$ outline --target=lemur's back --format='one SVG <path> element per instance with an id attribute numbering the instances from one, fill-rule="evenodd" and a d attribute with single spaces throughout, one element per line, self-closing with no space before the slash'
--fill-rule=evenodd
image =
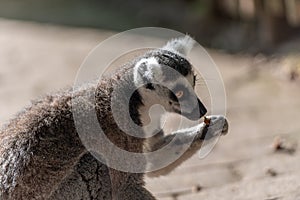
<path id="1" fill-rule="evenodd" d="M 115 76 L 101 80 L 99 83 L 95 82 L 87 84 L 73 90 L 69 89 L 52 95 L 48 95 L 40 99 L 35 101 L 21 112 L 2 129 L 0 135 L 0 199 L 11 199 L 15 200 L 24 199 L 87 199 L 111 199 L 111 186 L 110 175 L 114 170 L 108 171 L 108 167 L 92 156 L 85 148 L 82 143 L 78 134 L 74 123 L 72 106 L 76 106 L 76 113 L 80 115 L 84 118 L 88 116 L 88 112 L 92 109 L 96 110 L 97 115 L 99 122 L 108 138 L 117 145 L 122 148 L 135 152 L 142 152 L 143 143 L 143 139 L 135 138 L 122 132 L 117 127 L 113 119 L 111 111 L 111 94 L 115 85 L 122 78 L 119 76 Z M 89 99 L 84 98 L 85 95 L 95 95 L 96 101 L 91 103 Z M 74 103 L 79 98 L 79 104 Z M 86 130 L 89 135 L 93 133 Z M 122 101 L 118 103 L 122 106 Z M 122 174 L 126 177 L 126 173 Z"/>
<path id="2" fill-rule="evenodd" d="M 65 199 L 81 199 L 88 195 L 97 195 L 102 194 L 106 196 L 110 196 L 110 191 L 92 194 L 101 189 L 102 184 L 109 184 L 109 178 L 106 166 L 100 163 L 88 153 L 87 153 L 78 136 L 74 125 L 71 107 L 71 101 L 72 95 L 71 90 L 52 95 L 49 95 L 41 99 L 34 102 L 20 113 L 1 130 L 0 137 L 0 199 L 45 199 L 53 192 L 53 199 L 58 199 L 57 193 L 62 197 L 67 197 L 66 195 L 72 195 Z M 93 180 L 88 176 L 95 173 L 100 175 L 92 177 L 99 180 Z M 74 182 L 68 185 L 68 189 L 62 181 Z M 75 198 L 76 192 L 81 193 Z M 82 187 L 79 191 L 74 188 Z M 85 92 L 90 88 L 84 88 Z M 86 194 L 82 193 L 86 190 Z M 102 182 L 103 179 L 108 179 Z M 95 186 L 92 186 L 93 182 Z M 104 199 L 99 197 L 98 199 Z"/>

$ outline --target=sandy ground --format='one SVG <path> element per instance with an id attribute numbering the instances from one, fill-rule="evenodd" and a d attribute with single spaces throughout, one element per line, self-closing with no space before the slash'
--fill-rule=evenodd
<path id="1" fill-rule="evenodd" d="M 230 131 L 228 135 L 221 138 L 212 152 L 204 159 L 199 159 L 197 154 L 168 176 L 157 178 L 147 179 L 147 188 L 159 198 L 164 200 L 173 199 L 240 200 L 260 199 L 265 200 L 300 200 L 300 156 L 299 149 L 296 145 L 300 140 L 300 125 L 299 121 L 300 101 L 300 85 L 297 81 L 289 82 L 282 70 L 281 62 L 274 59 L 270 60 L 260 56 L 227 55 L 221 52 L 209 51 L 211 56 L 217 64 L 224 80 L 227 96 L 227 114 L 230 124 Z M 57 90 L 73 83 L 80 65 L 85 57 L 98 43 L 113 33 L 105 31 L 87 29 L 71 28 L 14 21 L 0 19 L 0 125 L 4 123 L 31 100 L 45 93 Z M 283 149 L 287 146 L 288 150 L 273 151 L 272 144 L 278 135 L 283 141 Z M 294 152 L 289 151 L 290 147 Z"/>

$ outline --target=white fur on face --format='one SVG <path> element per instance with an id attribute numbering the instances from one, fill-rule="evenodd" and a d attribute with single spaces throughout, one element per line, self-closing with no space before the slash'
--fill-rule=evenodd
<path id="1" fill-rule="evenodd" d="M 174 108 L 175 110 L 181 110 L 186 113 L 190 113 L 197 107 L 191 106 L 194 105 L 198 107 L 197 96 L 193 96 L 194 92 L 193 87 L 193 82 L 194 76 L 192 72 L 185 77 L 183 75 L 175 80 L 169 81 L 164 82 L 165 86 L 171 89 L 176 87 L 176 85 L 181 85 L 187 88 L 184 90 L 190 94 L 184 94 L 190 97 L 180 102 L 180 107 L 177 103 L 173 104 L 168 103 L 171 101 L 169 95 L 169 91 L 167 91 L 163 88 L 157 87 L 153 90 L 149 90 L 143 87 L 139 89 L 139 92 L 142 97 L 144 106 L 140 107 L 139 111 L 141 115 L 140 118 L 144 126 L 144 131 L 149 136 L 153 135 L 158 130 L 160 130 L 162 122 L 164 125 L 164 120 L 160 119 L 163 117 L 162 113 L 167 112 L 175 112 Z M 153 112 L 150 113 L 151 108 Z"/>
<path id="2" fill-rule="evenodd" d="M 163 78 L 163 73 L 161 67 L 156 58 L 152 57 L 148 58 L 144 58 L 137 62 L 135 66 L 134 67 L 134 81 L 136 86 L 139 87 L 147 83 L 144 82 L 145 79 L 147 82 L 148 83 L 157 82 Z"/>

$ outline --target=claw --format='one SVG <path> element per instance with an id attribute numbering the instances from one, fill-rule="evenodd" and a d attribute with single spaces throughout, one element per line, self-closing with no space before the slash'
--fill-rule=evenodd
<path id="1" fill-rule="evenodd" d="M 204 117 L 204 122 L 208 127 L 210 125 L 211 119 L 206 117 Z"/>
<path id="2" fill-rule="evenodd" d="M 223 119 L 225 120 L 224 123 L 222 131 L 222 135 L 226 135 L 228 133 L 229 125 L 227 119 Z"/>

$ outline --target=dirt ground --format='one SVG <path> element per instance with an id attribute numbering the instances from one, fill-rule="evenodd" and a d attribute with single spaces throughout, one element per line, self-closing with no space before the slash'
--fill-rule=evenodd
<path id="1" fill-rule="evenodd" d="M 300 81 L 290 81 L 291 70 L 298 62 L 286 65 L 286 58 L 275 58 L 269 59 L 263 56 L 231 55 L 216 51 L 210 50 L 210 54 L 218 66 L 224 81 L 227 97 L 227 115 L 230 125 L 229 134 L 221 138 L 212 152 L 205 159 L 199 159 L 197 154 L 168 176 L 150 179 L 147 178 L 147 187 L 158 199 L 167 200 L 176 199 L 235 200 L 300 200 L 300 153 L 297 145 L 300 141 L 300 125 L 299 121 L 300 107 Z M 2 125 L 31 100 L 45 93 L 54 91 L 72 84 L 75 79 L 77 71 L 87 54 L 100 42 L 114 33 L 98 30 L 73 28 L 0 19 L 0 125 Z"/>

